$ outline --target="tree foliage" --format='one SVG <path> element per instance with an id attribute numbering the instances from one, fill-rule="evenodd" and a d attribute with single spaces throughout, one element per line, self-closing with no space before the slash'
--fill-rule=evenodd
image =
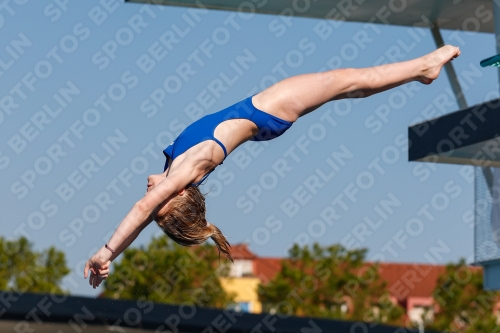
<path id="1" fill-rule="evenodd" d="M 66 264 L 65 256 L 63 252 L 59 251 L 52 247 L 41 252 L 33 251 L 33 245 L 26 238 L 22 237 L 17 240 L 6 240 L 0 236 L 0 290 L 13 290 L 21 292 L 41 292 L 62 293 L 66 292 L 60 286 L 62 280 L 70 271 Z"/>
<path id="2" fill-rule="evenodd" d="M 177 304 L 193 304 L 201 306 L 224 307 L 232 302 L 233 297 L 222 289 L 219 277 L 227 276 L 228 270 L 228 265 L 222 264 L 219 260 L 219 253 L 213 245 L 205 245 L 189 248 L 179 246 L 167 237 L 153 238 L 146 248 L 129 248 L 123 253 L 120 261 L 113 263 L 113 270 L 104 284 L 104 295 L 112 298 L 135 299 L 146 299 L 150 301 Z"/>
<path id="3" fill-rule="evenodd" d="M 463 259 L 456 263 L 448 264 L 446 268 L 446 272 L 438 278 L 437 286 L 433 294 L 436 312 L 432 323 L 428 323 L 428 327 L 441 331 L 459 332 L 463 333 L 490 332 L 494 332 L 499 329 L 497 322 L 497 318 L 494 312 L 495 305 L 500 299 L 497 292 L 483 290 L 483 274 L 481 269 L 474 269 L 466 265 Z"/>
<path id="4" fill-rule="evenodd" d="M 288 314 L 338 319 L 358 320 L 384 323 L 401 324 L 402 317 L 404 310 L 398 305 L 391 302 L 385 281 L 381 281 L 377 265 L 370 265 L 365 262 L 366 249 L 348 250 L 340 245 L 322 247 L 315 243 L 311 248 L 307 246 L 301 247 L 294 245 L 289 252 L 289 258 L 282 261 L 281 269 L 275 278 L 265 285 L 261 285 L 259 297 L 265 309 Z"/>

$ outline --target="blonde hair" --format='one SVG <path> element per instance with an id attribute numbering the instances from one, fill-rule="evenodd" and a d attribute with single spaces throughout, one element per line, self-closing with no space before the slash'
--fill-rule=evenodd
<path id="1" fill-rule="evenodd" d="M 169 206 L 166 212 L 158 213 L 155 218 L 155 220 L 159 226 L 172 240 L 181 245 L 186 246 L 192 246 L 202 244 L 210 237 L 214 241 L 219 251 L 223 253 L 229 260 L 233 261 L 230 252 L 230 244 L 220 230 L 215 225 L 208 223 L 205 217 L 206 210 L 204 196 L 197 187 L 191 186 L 185 189 L 184 195 L 178 195 L 169 202 Z"/>

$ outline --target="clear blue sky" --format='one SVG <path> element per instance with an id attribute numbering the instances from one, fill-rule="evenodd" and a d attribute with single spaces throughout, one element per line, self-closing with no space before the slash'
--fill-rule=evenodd
<path id="1" fill-rule="evenodd" d="M 414 58 L 436 49 L 430 31 L 294 18 L 286 21 L 274 16 L 150 6 L 110 1 L 107 8 L 94 2 L 68 2 L 65 7 L 51 1 L 33 1 L 21 6 L 11 1 L 9 9 L 1 9 L 0 32 L 0 146 L 1 236 L 14 239 L 24 233 L 40 249 L 53 245 L 66 253 L 72 273 L 64 285 L 74 294 L 97 295 L 82 278 L 82 265 L 97 248 L 103 245 L 133 204 L 145 194 L 147 175 L 163 171 L 162 149 L 186 126 L 201 116 L 221 109 L 288 76 L 340 67 L 366 67 L 381 63 Z M 471 167 L 409 163 L 407 159 L 407 127 L 415 122 L 458 110 L 444 73 L 431 86 L 409 85 L 362 100 L 348 100 L 330 103 L 298 121 L 285 135 L 268 143 L 249 143 L 238 149 L 211 175 L 206 185 L 208 218 L 224 232 L 231 243 L 247 242 L 257 255 L 282 257 L 293 242 L 331 244 L 341 242 L 348 247 L 368 247 L 368 259 L 395 262 L 429 262 L 444 263 L 464 257 L 472 261 L 473 233 L 470 216 L 473 205 L 473 184 L 468 177 Z M 491 34 L 442 32 L 446 42 L 461 46 L 462 56 L 453 62 L 460 78 L 466 70 L 475 73 L 463 86 L 469 106 L 498 96 L 497 72 L 491 68 L 479 68 L 479 61 L 494 54 L 494 39 Z M 153 223 L 138 238 L 133 246 L 144 244 L 160 230 Z"/>

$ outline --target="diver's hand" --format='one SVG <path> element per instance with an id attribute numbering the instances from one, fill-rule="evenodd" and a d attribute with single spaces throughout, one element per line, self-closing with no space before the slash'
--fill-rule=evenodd
<path id="1" fill-rule="evenodd" d="M 96 287 L 98 287 L 104 279 L 105 280 L 109 275 L 110 268 L 109 270 L 109 268 L 111 264 L 111 261 L 108 261 L 102 269 L 98 270 L 97 278 L 97 282 Z"/>
<path id="2" fill-rule="evenodd" d="M 89 280 L 89 284 L 94 288 L 98 287 L 101 282 L 108 277 L 109 273 L 109 267 L 111 262 L 101 250 L 100 250 L 86 262 L 84 270 L 84 276 L 85 280 L 88 276 L 90 276 Z"/>

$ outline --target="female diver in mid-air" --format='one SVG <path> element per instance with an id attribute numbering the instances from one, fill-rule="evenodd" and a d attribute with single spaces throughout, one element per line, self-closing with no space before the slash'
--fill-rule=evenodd
<path id="1" fill-rule="evenodd" d="M 110 262 L 126 249 L 144 228 L 154 220 L 166 234 L 176 242 L 187 247 L 203 243 L 210 237 L 221 252 L 231 259 L 229 243 L 218 228 L 206 221 L 204 196 L 200 192 L 197 186 L 237 147 L 248 140 L 260 141 L 273 139 L 284 133 L 296 120 L 330 101 L 345 98 L 366 97 L 412 81 L 429 84 L 437 78 L 443 65 L 461 54 L 457 47 L 447 45 L 422 57 L 408 61 L 358 69 L 340 69 L 291 77 L 279 82 L 259 93 L 218 112 L 203 117 L 186 128 L 164 151 L 166 161 L 163 174 L 148 176 L 147 194 L 135 204 L 116 230 L 108 243 L 87 261 L 84 270 L 85 279 L 90 271 L 90 284 L 95 288 L 108 276 Z"/>

